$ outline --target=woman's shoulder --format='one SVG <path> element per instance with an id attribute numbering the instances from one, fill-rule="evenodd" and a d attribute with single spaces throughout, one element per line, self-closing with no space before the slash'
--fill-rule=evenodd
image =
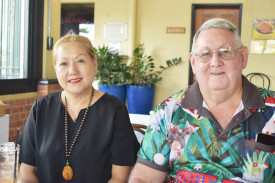
<path id="1" fill-rule="evenodd" d="M 104 93 L 101 98 L 104 102 L 108 102 L 113 103 L 119 105 L 123 105 L 124 104 L 121 100 L 114 96 L 110 94 L 106 93 Z"/>
<path id="2" fill-rule="evenodd" d="M 125 105 L 121 100 L 114 96 L 107 93 L 103 93 L 103 95 L 99 98 L 97 102 L 101 104 L 105 104 L 110 106 L 119 107 L 125 106 Z"/>
<path id="3" fill-rule="evenodd" d="M 35 104 L 39 105 L 46 104 L 51 104 L 56 105 L 54 104 L 60 103 L 60 99 L 61 91 L 57 91 L 59 92 L 55 92 L 41 97 L 37 98 Z"/>

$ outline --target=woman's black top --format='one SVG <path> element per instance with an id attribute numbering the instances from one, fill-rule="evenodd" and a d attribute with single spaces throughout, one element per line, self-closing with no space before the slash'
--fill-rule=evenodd
<path id="1" fill-rule="evenodd" d="M 61 100 L 61 92 L 57 92 L 38 99 L 33 105 L 20 139 L 20 162 L 37 167 L 38 178 L 40 183 L 54 183 L 65 182 L 84 183 L 88 182 L 105 183 L 111 178 L 111 173 L 112 165 L 131 166 L 135 164 L 139 144 L 133 131 L 129 118 L 126 106 L 117 98 L 108 94 L 105 94 L 89 108 L 84 124 L 72 151 L 72 153 L 69 159 L 69 163 L 74 172 L 74 178 L 70 181 L 65 181 L 62 176 L 62 170 L 66 164 L 65 149 L 65 108 Z M 71 145 L 83 117 L 86 109 L 82 109 L 79 114 L 75 124 L 72 120 L 68 115 L 68 144 Z"/>

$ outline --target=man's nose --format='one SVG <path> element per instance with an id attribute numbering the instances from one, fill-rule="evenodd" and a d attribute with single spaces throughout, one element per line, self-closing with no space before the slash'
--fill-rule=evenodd
<path id="1" fill-rule="evenodd" d="M 220 56 L 218 52 L 213 52 L 212 55 L 212 57 L 210 61 L 211 66 L 216 66 L 220 65 L 221 61 L 221 60 Z"/>

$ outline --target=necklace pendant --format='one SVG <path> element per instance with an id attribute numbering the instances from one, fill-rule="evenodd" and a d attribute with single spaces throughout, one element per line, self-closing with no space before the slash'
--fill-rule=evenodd
<path id="1" fill-rule="evenodd" d="M 73 171 L 68 162 L 68 160 L 63 170 L 62 174 L 64 179 L 67 180 L 67 181 L 72 179 L 73 177 Z"/>
<path id="2" fill-rule="evenodd" d="M 86 109 L 85 113 L 81 122 L 78 130 L 76 135 L 75 136 L 73 142 L 70 147 L 70 149 L 68 152 L 68 123 L 67 119 L 68 119 L 67 101 L 66 94 L 65 95 L 65 146 L 66 158 L 69 158 L 72 150 L 74 146 L 75 141 L 76 141 L 83 124 L 85 120 L 89 107 L 91 104 L 94 94 L 94 89 L 92 86 L 92 91 L 90 100 Z M 69 164 L 68 159 L 67 160 L 66 165 L 64 167 L 62 173 L 63 178 L 68 181 L 73 179 L 73 170 Z"/>

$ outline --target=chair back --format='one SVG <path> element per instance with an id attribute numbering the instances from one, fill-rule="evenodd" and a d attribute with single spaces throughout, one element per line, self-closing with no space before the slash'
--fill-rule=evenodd
<path id="1" fill-rule="evenodd" d="M 147 127 L 146 125 L 140 124 L 132 123 L 132 126 L 134 130 L 135 131 L 139 132 L 144 135 Z"/>
<path id="2" fill-rule="evenodd" d="M 253 79 L 257 78 L 261 78 L 260 79 L 262 83 L 262 87 L 268 89 L 269 91 L 270 83 L 270 79 L 266 74 L 260 73 L 250 73 L 246 75 L 246 78 L 251 82 L 252 82 L 252 78 L 255 76 L 257 76 Z M 264 85 L 267 84 L 267 86 Z M 254 81 L 255 83 L 255 80 Z"/>
<path id="3" fill-rule="evenodd" d="M 132 123 L 132 126 L 136 136 L 139 143 L 141 144 L 147 127 L 148 126 L 141 124 Z"/>

